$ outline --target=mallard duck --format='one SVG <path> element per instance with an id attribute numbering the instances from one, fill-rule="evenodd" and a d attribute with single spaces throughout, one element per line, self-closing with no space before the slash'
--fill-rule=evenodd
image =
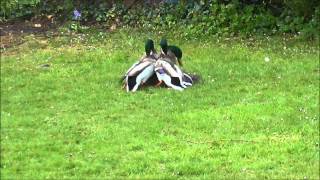
<path id="1" fill-rule="evenodd" d="M 145 44 L 145 49 L 146 57 L 151 57 L 149 58 L 157 59 L 158 57 L 157 53 L 154 47 L 154 43 L 153 40 L 149 39 L 148 38 Z"/>
<path id="2" fill-rule="evenodd" d="M 182 90 L 187 87 L 191 83 L 186 83 L 186 85 L 183 81 L 183 74 L 182 70 L 178 67 L 177 63 L 179 63 L 177 56 L 181 59 L 182 55 L 182 53 L 181 49 L 175 46 L 172 46 L 173 50 L 169 49 L 169 47 L 166 39 L 162 39 L 160 43 L 161 48 L 161 52 L 157 61 L 155 65 L 155 70 L 159 83 L 156 85 L 159 86 L 164 82 L 167 86 L 172 88 L 176 90 Z"/>
<path id="3" fill-rule="evenodd" d="M 155 63 L 158 58 L 158 56 L 154 47 L 154 42 L 150 39 L 148 39 L 145 44 L 145 55 L 137 62 L 133 64 L 126 73 L 124 77 L 125 82 L 124 83 L 124 87 L 125 85 L 127 91 L 131 91 L 134 92 L 138 89 L 140 85 L 144 84 L 147 80 L 155 74 L 154 70 L 155 66 Z"/>
<path id="4" fill-rule="evenodd" d="M 163 54 L 167 54 L 172 60 L 172 61 L 176 61 L 174 59 L 174 56 L 180 66 L 184 66 L 183 65 L 181 58 L 182 60 L 182 51 L 178 46 L 172 45 L 168 45 L 167 40 L 163 38 L 160 43 L 161 49 L 163 50 L 161 50 Z M 183 78 L 184 84 L 188 85 L 186 86 L 191 86 L 193 83 L 194 82 L 192 77 L 186 73 L 184 72 L 179 68 L 177 69 L 183 74 Z M 197 77 L 197 76 L 194 75 L 194 77 Z M 195 78 L 197 79 L 199 78 Z"/>
<path id="5" fill-rule="evenodd" d="M 161 39 L 160 43 L 161 51 L 162 56 L 169 58 L 172 62 L 176 64 L 178 62 L 179 65 L 182 66 L 182 60 L 181 62 L 182 55 L 182 51 L 178 46 L 172 45 L 169 46 L 166 39 Z"/>

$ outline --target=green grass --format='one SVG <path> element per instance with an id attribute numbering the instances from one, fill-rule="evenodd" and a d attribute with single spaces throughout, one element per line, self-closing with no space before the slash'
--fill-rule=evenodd
<path id="1" fill-rule="evenodd" d="M 229 39 L 183 40 L 168 36 L 169 42 L 181 46 L 183 51 L 184 69 L 201 75 L 200 83 L 182 92 L 162 88 L 146 88 L 136 93 L 127 93 L 121 89 L 119 78 L 143 53 L 143 40 L 150 36 L 158 42 L 160 38 L 157 34 L 131 33 L 122 31 L 114 33 L 101 33 L 97 36 L 90 34 L 82 38 L 57 37 L 50 39 L 43 39 L 31 36 L 26 43 L 3 52 L 1 59 L 1 179 L 75 179 L 84 178 L 117 179 L 121 178 L 158 179 L 211 179 L 216 178 L 259 179 L 264 178 L 319 179 L 319 51 L 318 46 L 281 37 L 263 38 L 253 40 Z M 50 64 L 50 68 L 40 68 L 45 63 Z M 269 57 L 270 61 L 266 62 L 264 57 Z"/>

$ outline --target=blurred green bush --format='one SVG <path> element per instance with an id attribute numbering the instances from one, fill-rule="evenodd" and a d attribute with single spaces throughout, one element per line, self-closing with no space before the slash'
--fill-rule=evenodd
<path id="1" fill-rule="evenodd" d="M 117 0 L 110 1 L 106 0 L 87 1 L 83 0 L 5 0 L 1 5 L 1 21 L 21 19 L 27 19 L 34 16 L 53 15 L 58 19 L 72 19 L 72 11 L 76 9 L 81 12 L 81 23 L 92 22 L 105 23 L 111 26 L 116 23 L 118 27 L 123 27 L 127 26 L 139 28 L 145 28 L 153 30 L 169 30 L 178 29 L 182 30 L 184 36 L 199 36 L 215 34 L 218 35 L 229 35 L 276 34 L 287 33 L 298 34 L 307 39 L 319 38 L 320 1 L 316 0 L 215 0 L 203 0 L 191 1 L 189 0 L 171 1 L 152 4 L 147 1 L 134 1 L 133 6 L 127 4 L 123 1 Z"/>

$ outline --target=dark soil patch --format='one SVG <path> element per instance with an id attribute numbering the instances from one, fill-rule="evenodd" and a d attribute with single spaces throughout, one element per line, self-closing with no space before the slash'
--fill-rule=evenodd
<path id="1" fill-rule="evenodd" d="M 30 21 L 17 21 L 2 23 L 0 23 L 0 37 L 1 41 L 0 45 L 0 49 L 5 49 L 23 43 L 23 38 L 24 36 L 32 34 L 37 35 L 44 35 L 49 31 L 55 31 L 57 26 L 57 23 L 51 18 L 47 17 L 44 17 L 40 18 L 34 19 Z"/>

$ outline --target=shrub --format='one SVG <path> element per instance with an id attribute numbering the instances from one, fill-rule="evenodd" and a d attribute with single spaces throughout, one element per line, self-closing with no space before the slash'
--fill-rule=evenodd
<path id="1" fill-rule="evenodd" d="M 106 23 L 108 25 L 127 26 L 155 30 L 168 30 L 180 28 L 183 32 L 181 34 L 187 36 L 199 36 L 217 34 L 217 35 L 258 34 L 292 33 L 297 34 L 301 33 L 306 38 L 314 38 L 318 37 L 319 25 L 319 4 L 318 0 L 276 0 L 270 1 L 248 0 L 200 0 L 194 1 L 182 0 L 177 5 L 176 1 L 167 1 L 175 3 L 161 3 L 156 5 L 141 3 L 128 9 L 121 1 L 113 1 L 113 4 L 108 1 L 99 0 L 95 1 L 73 0 L 23 0 L 8 0 L 1 6 L 3 17 L 10 19 L 33 15 L 54 14 L 63 18 L 72 19 L 72 10 L 77 9 L 82 12 L 81 23 L 90 22 Z M 72 28 L 77 30 L 78 25 Z"/>
<path id="2" fill-rule="evenodd" d="M 25 18 L 33 16 L 36 8 L 40 1 L 41 0 L 2 0 L 0 8 L 1 8 L 0 15 L 1 18 L 0 21 L 4 21 L 6 19 Z"/>

